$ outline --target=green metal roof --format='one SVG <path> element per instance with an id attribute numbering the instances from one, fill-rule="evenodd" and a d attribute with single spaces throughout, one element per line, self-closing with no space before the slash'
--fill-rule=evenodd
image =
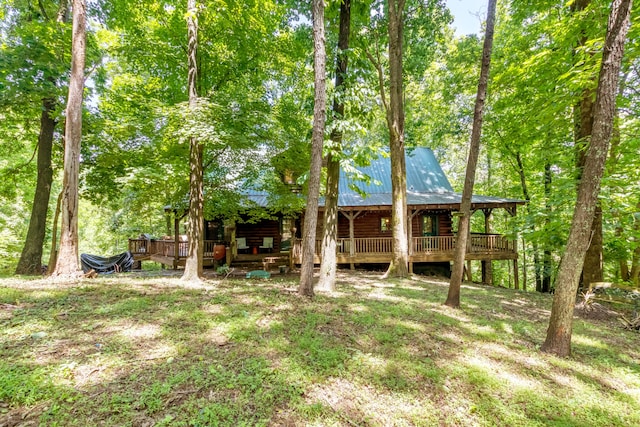
<path id="1" fill-rule="evenodd" d="M 419 147 L 406 150 L 407 206 L 443 207 L 454 208 L 461 203 L 461 194 L 454 192 L 452 187 L 431 149 L 424 147 Z M 369 182 L 349 178 L 342 170 L 340 178 L 338 203 L 340 208 L 349 208 L 383 206 L 391 206 L 392 202 L 391 165 L 389 155 L 380 155 L 368 166 L 356 168 L 370 178 Z M 523 200 L 486 196 L 473 195 L 472 203 L 477 208 L 488 207 L 498 207 L 505 205 L 524 204 Z"/>
<path id="2" fill-rule="evenodd" d="M 407 192 L 432 193 L 453 192 L 453 189 L 431 149 L 420 147 L 407 151 L 405 155 L 406 162 Z M 357 167 L 357 169 L 370 178 L 369 184 L 363 181 L 351 179 L 341 170 L 339 191 L 341 195 L 349 196 L 358 193 L 351 187 L 356 186 L 363 193 L 371 195 L 378 194 L 390 194 L 392 190 L 390 157 L 385 153 L 372 160 L 369 166 Z"/>
<path id="3" fill-rule="evenodd" d="M 424 208 L 443 209 L 458 209 L 461 199 L 461 194 L 455 192 L 431 149 L 423 147 L 419 147 L 406 150 L 407 206 L 420 206 Z M 367 207 L 391 207 L 392 201 L 391 168 L 389 155 L 385 153 L 380 155 L 367 166 L 357 167 L 360 172 L 368 177 L 368 181 L 358 180 L 349 176 L 342 170 L 340 175 L 338 204 L 341 209 L 355 209 Z M 487 196 L 473 195 L 472 204 L 474 208 L 513 207 L 518 204 L 524 204 L 524 200 Z M 268 198 L 265 192 L 248 189 L 243 192 L 246 197 L 260 206 L 266 207 L 268 203 Z M 324 198 L 319 201 L 320 207 L 324 206 Z"/>

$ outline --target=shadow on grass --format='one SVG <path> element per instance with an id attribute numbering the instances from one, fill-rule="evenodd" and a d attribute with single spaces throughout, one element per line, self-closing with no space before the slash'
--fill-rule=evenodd
<path id="1" fill-rule="evenodd" d="M 614 388 L 587 364 L 591 360 L 602 372 L 627 371 L 636 376 L 633 358 L 620 358 L 608 346 L 576 345 L 576 353 L 593 357 L 565 362 L 537 353 L 549 299 L 531 298 L 519 292 L 475 286 L 465 286 L 461 311 L 442 306 L 447 290 L 442 283 L 426 281 L 379 282 L 376 277 L 355 276 L 356 287 L 343 281 L 337 295 L 319 295 L 312 301 L 301 299 L 287 289 L 292 283 L 271 281 L 223 281 L 201 289 L 184 289 L 172 282 L 99 282 L 95 285 L 63 288 L 0 291 L 3 300 L 20 306 L 0 319 L 0 326 L 8 332 L 1 338 L 3 376 L 15 390 L 2 398 L 10 410 L 9 415 L 64 425 L 302 425 L 306 424 L 363 425 L 632 425 L 640 422 L 638 399 Z M 622 379 L 619 388 L 639 386 L 633 379 Z M 37 340 L 30 337 L 39 331 L 46 334 Z"/>

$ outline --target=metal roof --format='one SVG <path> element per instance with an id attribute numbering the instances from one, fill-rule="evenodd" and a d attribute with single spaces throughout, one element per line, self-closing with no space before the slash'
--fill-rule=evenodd
<path id="1" fill-rule="evenodd" d="M 424 147 L 418 147 L 406 150 L 407 206 L 417 206 L 451 208 L 460 204 L 461 194 L 455 192 L 431 149 Z M 391 172 L 390 158 L 385 154 L 373 160 L 369 166 L 356 168 L 369 178 L 369 182 L 349 177 L 341 170 L 338 204 L 340 208 L 350 208 L 381 206 L 392 206 L 392 195 Z M 523 200 L 477 195 L 473 195 L 472 204 L 477 208 L 506 205 L 524 204 Z"/>
<path id="2" fill-rule="evenodd" d="M 461 194 L 455 192 L 431 149 L 423 147 L 418 147 L 406 150 L 407 200 L 407 206 L 420 206 L 433 209 L 458 209 L 461 199 Z M 360 172 L 368 177 L 368 181 L 360 180 L 346 174 L 343 170 L 340 175 L 338 205 L 342 209 L 356 209 L 362 207 L 384 209 L 390 209 L 392 202 L 391 168 L 389 155 L 385 153 L 380 155 L 367 166 L 357 167 Z M 524 200 L 487 196 L 473 195 L 472 204 L 474 208 L 511 207 L 518 204 L 524 204 Z M 268 197 L 267 193 L 253 189 L 248 189 L 242 192 L 248 199 L 263 207 L 268 206 Z M 324 207 L 324 197 L 319 200 L 319 206 Z"/>

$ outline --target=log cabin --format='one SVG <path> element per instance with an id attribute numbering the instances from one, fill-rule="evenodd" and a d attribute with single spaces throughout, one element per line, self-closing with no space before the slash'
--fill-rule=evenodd
<path id="1" fill-rule="evenodd" d="M 434 271 L 447 275 L 454 255 L 455 239 L 453 230 L 454 218 L 460 208 L 461 194 L 454 191 L 431 149 L 421 147 L 406 150 L 408 233 L 409 270 Z M 337 263 L 353 269 L 360 265 L 389 263 L 392 255 L 391 207 L 392 201 L 390 160 L 388 155 L 380 155 L 365 166 L 357 168 L 367 180 L 358 179 L 341 171 L 338 202 L 339 216 L 338 220 Z M 205 227 L 205 265 L 221 260 L 220 245 L 224 246 L 224 258 L 228 264 L 261 261 L 266 269 L 271 265 L 285 264 L 292 267 L 301 263 L 301 227 L 304 211 L 295 216 L 276 214 L 267 219 L 252 223 L 248 222 L 226 223 L 222 221 L 207 221 Z M 481 261 L 482 282 L 492 283 L 492 261 L 501 260 L 512 261 L 516 273 L 518 256 L 516 242 L 502 235 L 491 233 L 490 218 L 494 209 L 503 209 L 511 215 L 516 215 L 518 205 L 524 204 L 523 200 L 492 196 L 472 195 L 472 212 L 481 211 L 484 215 L 484 233 L 472 233 L 466 258 L 468 262 Z M 165 244 L 165 261 L 156 256 L 156 260 L 178 267 L 183 257 L 177 248 L 184 242 Z M 256 206 L 268 208 L 269 203 L 268 194 L 250 190 L 244 195 Z M 320 199 L 315 262 L 320 263 L 320 243 L 324 211 L 324 201 Z M 130 249 L 136 255 L 136 241 L 131 238 Z M 517 273 L 514 280 L 517 286 Z"/>

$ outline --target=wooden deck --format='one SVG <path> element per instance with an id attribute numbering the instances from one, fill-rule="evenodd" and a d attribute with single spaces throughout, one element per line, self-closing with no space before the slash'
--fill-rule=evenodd
<path id="1" fill-rule="evenodd" d="M 262 268 L 266 270 L 278 268 L 282 265 L 290 267 L 290 257 L 288 252 L 268 252 L 256 254 L 248 253 L 239 253 L 232 260 L 230 254 L 230 248 L 220 242 L 212 241 L 204 241 L 204 249 L 203 266 L 208 267 L 225 264 L 232 265 L 241 265 L 253 268 Z M 184 267 L 188 251 L 188 241 L 178 241 L 177 252 L 175 240 L 167 240 L 129 239 L 129 251 L 133 256 L 135 261 L 150 261 L 157 262 L 172 268 Z M 223 257 L 219 252 L 221 245 L 225 249 Z"/>
<path id="2" fill-rule="evenodd" d="M 133 255 L 134 261 L 154 261 L 173 268 L 184 267 L 186 258 L 188 253 L 188 241 L 178 241 L 177 249 L 175 240 L 157 240 L 139 239 L 129 239 L 129 252 Z M 219 250 L 220 243 L 214 241 L 204 241 L 204 249 L 203 266 L 214 266 L 216 259 L 221 257 L 215 252 Z M 220 262 L 221 264 L 225 263 L 224 255 Z"/>
<path id="3" fill-rule="evenodd" d="M 219 264 L 238 264 L 262 266 L 266 269 L 273 266 L 300 264 L 302 256 L 301 240 L 295 240 L 291 253 L 287 252 L 248 254 L 239 253 L 233 258 L 228 247 L 223 258 L 217 253 L 221 244 L 214 241 L 204 241 L 203 266 L 215 266 L 217 258 Z M 340 238 L 337 242 L 337 264 L 382 264 L 390 262 L 392 255 L 392 237 L 375 237 L 373 238 Z M 161 240 L 129 239 L 129 250 L 136 261 L 151 260 L 175 268 L 184 266 L 188 250 L 188 242 L 180 241 L 177 248 L 174 240 Z M 466 260 L 481 261 L 506 260 L 518 260 L 516 242 L 498 234 L 471 234 L 470 245 L 466 255 Z M 409 255 L 409 263 L 432 263 L 453 261 L 455 251 L 455 236 L 412 237 Z M 315 263 L 320 264 L 321 240 L 316 240 Z"/>
<path id="4" fill-rule="evenodd" d="M 391 261 L 392 252 L 392 237 L 376 237 L 374 238 L 340 238 L 337 242 L 337 264 L 345 264 L 387 263 Z M 472 234 L 470 241 L 470 246 L 466 256 L 466 260 L 478 260 L 482 261 L 499 260 L 514 260 L 518 258 L 516 243 L 501 235 L 493 234 Z M 416 263 L 445 262 L 453 260 L 455 252 L 455 236 L 412 237 L 409 255 L 409 262 Z M 294 242 L 293 255 L 294 263 L 301 264 L 301 240 Z M 320 263 L 321 240 L 316 240 L 315 262 Z"/>

